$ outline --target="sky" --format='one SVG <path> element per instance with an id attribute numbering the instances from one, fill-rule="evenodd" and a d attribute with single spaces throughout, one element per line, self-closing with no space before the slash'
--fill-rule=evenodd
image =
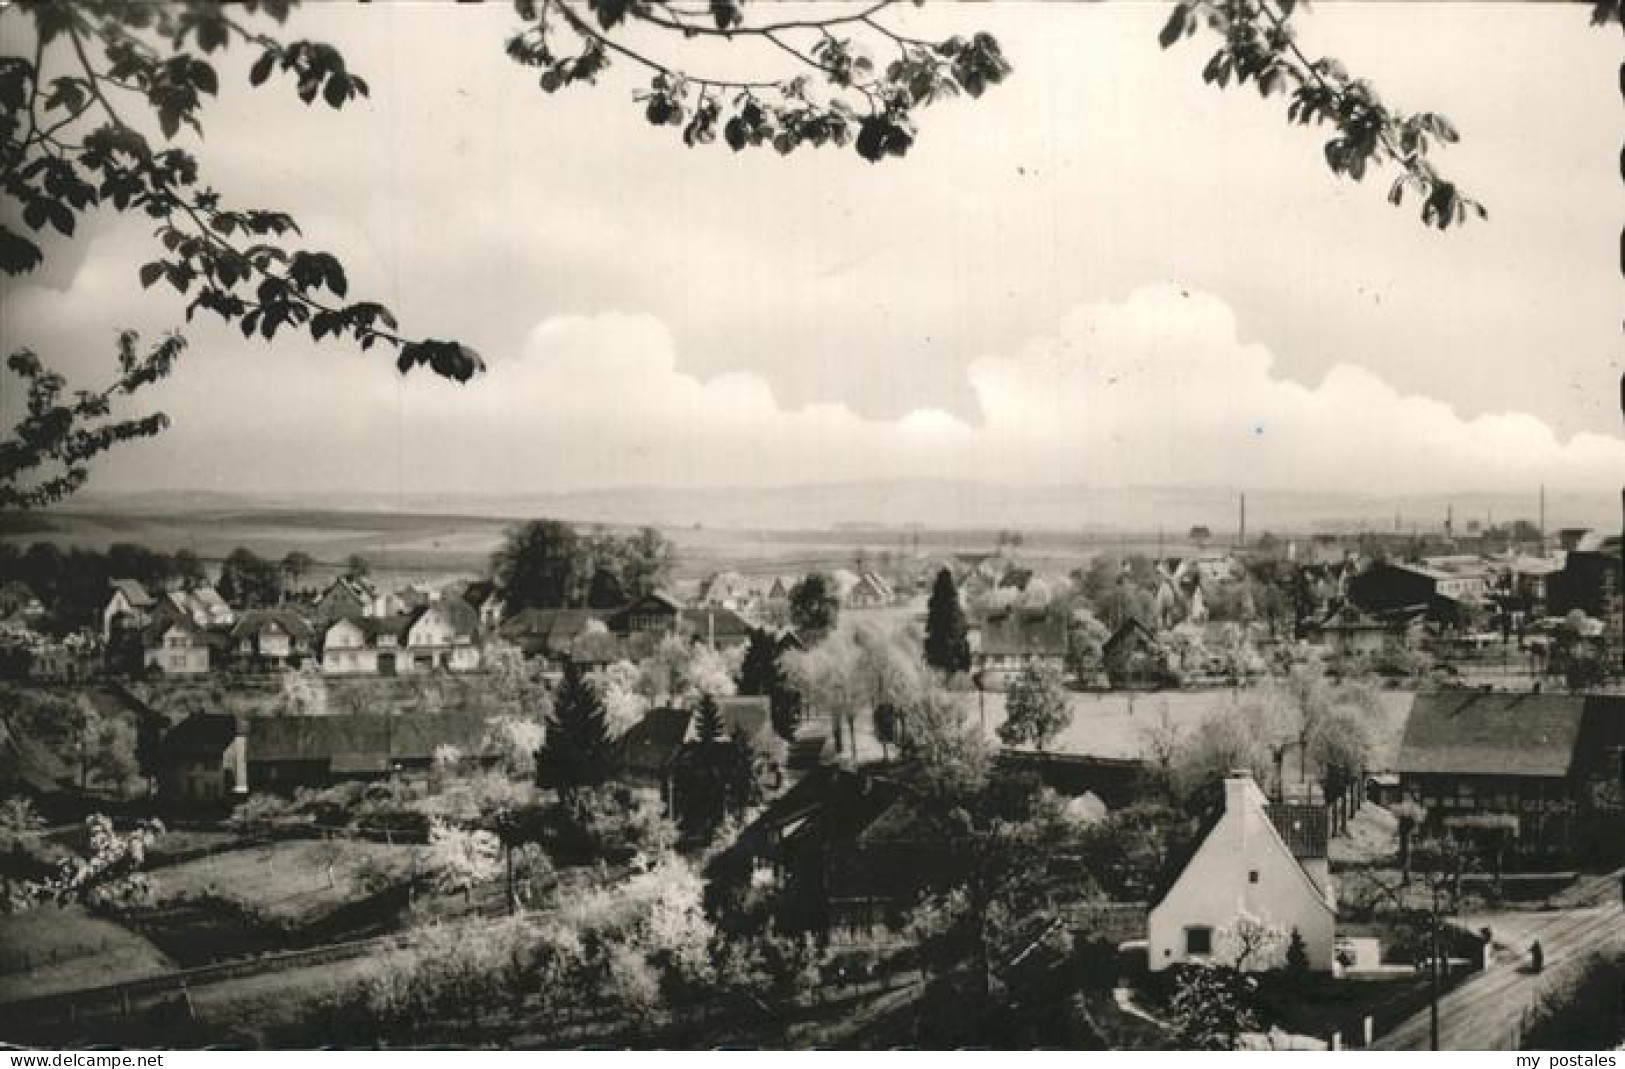
<path id="1" fill-rule="evenodd" d="M 673 130 L 649 127 L 630 98 L 640 79 L 622 63 L 590 87 L 547 95 L 502 50 L 515 21 L 509 4 L 305 5 L 287 34 L 332 41 L 372 86 L 371 99 L 338 112 L 303 107 L 285 82 L 248 90 L 243 52 L 221 61 L 223 93 L 204 113 L 203 169 L 228 202 L 291 211 L 311 244 L 347 262 L 352 296 L 389 303 L 409 334 L 465 340 L 490 369 L 468 386 L 396 372 L 387 353 L 284 336 L 268 346 L 200 317 L 179 370 L 144 397 L 174 421 L 159 439 L 123 448 L 97 465 L 91 488 L 505 494 L 628 486 L 752 486 L 927 477 L 1028 484 L 1172 485 L 1404 494 L 1536 487 L 1612 495 L 1625 477 L 1625 440 L 1619 414 L 1617 34 L 1591 29 L 1582 6 L 1323 3 L 1298 20 L 1307 51 L 1336 55 L 1401 109 L 1443 112 L 1464 136 L 1435 160 L 1492 214 L 1442 234 L 1385 201 L 1386 177 L 1357 184 L 1329 173 L 1316 131 L 1286 125 L 1283 101 L 1202 84 L 1207 38 L 1160 50 L 1161 3 L 1013 3 L 927 6 L 897 16 L 918 35 L 992 31 L 1016 69 L 1004 86 L 919 112 L 920 136 L 910 155 L 871 166 L 848 149 L 733 154 L 723 144 L 688 150 Z M 48 250 L 45 269 L 0 285 L 0 344 L 30 347 L 85 386 L 106 378 L 119 326 L 155 333 L 182 324 L 181 303 L 135 279 L 154 244 L 143 222 L 106 215 Z M 755 71 L 766 58 L 719 45 L 683 53 L 706 71 Z M 0 16 L 7 52 L 18 47 L 19 19 Z"/>

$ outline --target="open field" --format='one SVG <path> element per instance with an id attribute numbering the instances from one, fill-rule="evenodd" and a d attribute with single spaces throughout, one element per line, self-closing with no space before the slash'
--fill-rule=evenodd
<path id="1" fill-rule="evenodd" d="M 174 967 L 172 962 L 147 940 L 113 922 L 91 916 L 81 907 L 42 906 L 35 910 L 0 917 L 0 1001 L 140 978 L 166 972 Z"/>
<path id="2" fill-rule="evenodd" d="M 1115 758 L 1138 758 L 1146 755 L 1149 734 L 1165 720 L 1179 733 L 1189 732 L 1214 712 L 1246 702 L 1248 691 L 1223 687 L 1219 689 L 1154 692 L 1125 691 L 1074 693 L 1070 696 L 1074 714 L 1071 725 L 1051 747 L 1049 752 Z M 1378 692 L 1383 716 L 1368 726 L 1373 746 L 1373 771 L 1390 767 L 1396 757 L 1413 697 L 1412 692 L 1393 690 Z M 969 693 L 962 697 L 971 718 L 984 724 L 990 740 L 997 741 L 996 730 L 1005 718 L 1004 693 L 989 691 L 982 695 Z M 867 718 L 859 718 L 858 758 L 878 758 L 882 752 Z M 1290 754 L 1284 769 L 1289 776 L 1297 774 L 1296 757 Z"/>
<path id="3" fill-rule="evenodd" d="M 262 921 L 291 929 L 319 920 L 340 907 L 363 898 L 386 884 L 402 881 L 409 875 L 414 847 L 348 840 L 294 840 L 223 853 L 161 869 L 154 877 L 159 902 L 207 896 L 216 897 L 238 904 Z"/>
<path id="4" fill-rule="evenodd" d="M 0 525 L 0 540 L 20 545 L 47 540 L 63 545 L 102 550 L 113 542 L 136 542 L 167 553 L 187 547 L 207 561 L 218 562 L 236 546 L 247 546 L 263 557 L 278 558 L 298 548 L 317 560 L 309 581 L 320 582 L 336 574 L 350 554 L 366 556 L 381 579 L 391 582 L 438 582 L 483 571 L 509 526 L 529 514 L 465 515 L 379 511 L 253 507 L 224 508 L 207 504 L 181 511 L 69 507 L 36 514 Z M 674 583 L 685 590 L 717 570 L 730 569 L 762 577 L 875 562 L 886 556 L 937 560 L 956 554 L 991 554 L 997 547 L 997 531 L 864 526 L 781 529 L 670 524 L 661 528 L 677 549 Z M 1100 551 L 1190 553 L 1194 546 L 1155 537 L 1057 531 L 1032 531 L 1017 552 L 1022 562 L 1043 574 L 1064 575 Z"/>

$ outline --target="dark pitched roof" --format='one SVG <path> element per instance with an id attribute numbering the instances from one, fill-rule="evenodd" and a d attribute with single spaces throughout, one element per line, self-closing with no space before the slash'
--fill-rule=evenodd
<path id="1" fill-rule="evenodd" d="M 680 612 L 682 607 L 679 601 L 672 595 L 662 590 L 657 590 L 648 593 L 638 598 L 623 608 L 622 613 L 629 613 L 645 609 L 657 609 L 674 613 Z"/>
<path id="2" fill-rule="evenodd" d="M 40 794 L 54 793 L 71 774 L 71 770 L 48 749 L 33 739 L 15 731 L 0 716 L 0 788 L 8 789 L 24 788 Z"/>
<path id="3" fill-rule="evenodd" d="M 479 629 L 479 619 L 477 610 L 470 604 L 461 598 L 451 597 L 423 605 L 411 612 L 409 627 L 414 625 L 431 611 L 438 610 L 452 625 L 458 634 L 472 635 Z"/>
<path id="4" fill-rule="evenodd" d="M 680 610 L 680 619 L 697 638 L 704 639 L 713 635 L 719 640 L 748 640 L 753 627 L 737 613 L 727 608 L 694 608 Z"/>
<path id="5" fill-rule="evenodd" d="M 239 720 L 231 714 L 198 713 L 188 717 L 173 727 L 163 736 L 162 747 L 164 752 L 173 756 L 200 754 L 216 758 L 236 738 Z"/>
<path id="6" fill-rule="evenodd" d="M 1583 728 L 1588 717 L 1615 724 L 1625 724 L 1625 697 L 1548 694 L 1517 694 L 1451 691 L 1418 694 L 1413 702 L 1397 763 L 1400 773 L 1566 777 L 1576 768 Z"/>
<path id="7" fill-rule="evenodd" d="M 273 623 L 295 639 L 305 639 L 311 637 L 312 629 L 308 621 L 295 612 L 284 609 L 253 609 L 246 612 L 238 619 L 232 629 L 232 635 L 239 639 L 258 634 L 268 624 Z"/>
<path id="8" fill-rule="evenodd" d="M 1109 656 L 1123 644 L 1135 638 L 1155 648 L 1160 645 L 1155 635 L 1136 618 L 1130 617 L 1121 624 L 1106 641 L 1103 645 L 1103 653 Z"/>
<path id="9" fill-rule="evenodd" d="M 109 584 L 114 591 L 122 592 L 130 605 L 137 609 L 150 608 L 154 603 L 154 598 L 140 582 L 134 579 L 114 579 Z"/>
<path id="10" fill-rule="evenodd" d="M 982 627 L 980 650 L 983 655 L 998 656 L 1064 656 L 1066 649 L 1066 621 L 1064 617 L 1046 612 L 1013 610 L 1006 613 L 987 618 Z"/>
<path id="11" fill-rule="evenodd" d="M 336 578 L 322 591 L 319 600 L 324 600 L 335 594 L 343 596 L 364 604 L 374 596 L 370 584 L 363 580 L 341 576 Z"/>
<path id="12" fill-rule="evenodd" d="M 1329 813 L 1325 805 L 1283 803 L 1270 803 L 1266 808 L 1271 822 L 1296 859 L 1319 859 L 1328 857 Z"/>
<path id="13" fill-rule="evenodd" d="M 356 769 L 402 760 L 419 761 L 430 759 L 439 745 L 452 745 L 467 754 L 489 753 L 486 724 L 482 718 L 443 714 L 400 716 L 369 714 L 343 714 L 339 715 L 258 717 L 248 720 L 248 753 L 250 761 L 329 760 L 337 767 Z"/>
<path id="14" fill-rule="evenodd" d="M 490 600 L 498 594 L 498 589 L 494 583 L 486 580 L 479 580 L 470 583 L 463 589 L 462 600 L 476 609 L 482 608 L 486 602 Z"/>
<path id="15" fill-rule="evenodd" d="M 204 629 L 198 625 L 191 616 L 176 610 L 170 610 L 158 614 L 143 630 L 143 640 L 149 644 L 159 641 L 172 629 L 178 629 L 188 635 L 202 639 L 205 634 Z"/>
<path id="16" fill-rule="evenodd" d="M 827 839 L 856 837 L 867 829 L 896 803 L 911 793 L 905 785 L 891 778 L 831 765 L 816 768 L 784 794 L 770 803 L 740 838 L 763 842 L 779 835 L 815 835 Z"/>
<path id="17" fill-rule="evenodd" d="M 688 710 L 665 708 L 651 710 L 624 733 L 618 743 L 623 770 L 633 775 L 664 775 L 678 755 L 687 736 L 692 714 Z"/>
<path id="18" fill-rule="evenodd" d="M 412 621 L 411 614 L 395 614 L 389 616 L 375 617 L 347 615 L 346 618 L 358 624 L 369 638 L 375 638 L 382 635 L 388 635 L 398 638 L 403 638 Z"/>
<path id="19" fill-rule="evenodd" d="M 552 609 L 528 608 L 511 617 L 501 625 L 500 632 L 504 637 L 514 641 L 527 642 L 550 652 L 566 653 L 569 645 L 593 623 L 604 621 L 607 615 L 597 610 L 583 609 Z"/>

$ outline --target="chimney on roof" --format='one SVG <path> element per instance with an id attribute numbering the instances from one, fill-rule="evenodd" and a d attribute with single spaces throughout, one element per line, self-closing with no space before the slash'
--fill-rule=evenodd
<path id="1" fill-rule="evenodd" d="M 1245 808 L 1252 794 L 1256 789 L 1251 772 L 1246 769 L 1231 770 L 1224 780 L 1225 798 L 1225 812 L 1238 812 Z"/>

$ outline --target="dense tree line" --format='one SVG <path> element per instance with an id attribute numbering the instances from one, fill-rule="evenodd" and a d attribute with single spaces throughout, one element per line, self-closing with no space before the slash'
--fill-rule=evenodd
<path id="1" fill-rule="evenodd" d="M 105 552 L 74 547 L 62 548 L 51 542 L 35 542 L 21 550 L 11 543 L 0 543 L 0 582 L 22 582 L 39 598 L 47 612 L 46 625 L 63 633 L 85 628 L 100 628 L 101 614 L 107 600 L 112 579 L 134 579 L 151 588 L 160 588 L 176 581 L 198 566 L 196 557 L 185 551 L 174 556 L 131 543 L 114 543 Z"/>
<path id="2" fill-rule="evenodd" d="M 0 583 L 21 582 L 39 599 L 46 611 L 44 626 L 58 633 L 99 628 L 114 580 L 134 580 L 155 595 L 168 589 L 189 590 L 211 583 L 210 569 L 194 551 L 185 548 L 169 553 L 134 543 L 114 543 L 102 551 L 39 541 L 20 549 L 15 544 L 0 542 Z M 292 551 L 279 561 L 264 558 L 246 547 L 236 547 L 222 560 L 214 587 L 231 606 L 241 609 L 278 605 L 316 569 L 317 562 L 303 551 Z M 348 574 L 365 575 L 365 561 L 356 556 L 347 566 Z"/>
<path id="3" fill-rule="evenodd" d="M 660 588 L 669 578 L 675 555 L 670 541 L 659 531 L 648 526 L 622 535 L 599 527 L 584 533 L 564 522 L 543 519 L 520 524 L 511 529 L 491 560 L 491 573 L 502 592 L 509 615 L 530 608 L 577 608 L 612 609 Z"/>

